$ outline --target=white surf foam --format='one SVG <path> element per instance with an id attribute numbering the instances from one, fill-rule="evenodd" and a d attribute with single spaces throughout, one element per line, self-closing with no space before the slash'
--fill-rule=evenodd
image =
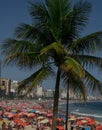
<path id="1" fill-rule="evenodd" d="M 102 116 L 94 114 L 88 114 L 77 112 L 70 112 L 77 115 L 79 115 L 88 116 L 98 118 L 102 118 Z"/>

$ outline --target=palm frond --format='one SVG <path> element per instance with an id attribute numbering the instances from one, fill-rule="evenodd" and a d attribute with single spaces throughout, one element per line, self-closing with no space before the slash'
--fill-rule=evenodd
<path id="1" fill-rule="evenodd" d="M 41 64 L 42 63 L 43 65 L 43 61 L 41 59 L 43 58 L 38 57 L 40 56 L 35 53 L 35 56 L 33 52 L 33 55 L 29 53 L 14 53 L 14 54 L 6 56 L 4 60 L 3 58 L 2 65 L 16 65 L 22 69 L 23 68 L 27 67 L 31 69 L 35 64 L 35 66 Z"/>
<path id="2" fill-rule="evenodd" d="M 48 40 L 48 36 L 47 38 L 48 34 L 50 39 L 51 35 L 50 37 L 49 32 L 44 31 L 42 28 L 36 25 L 35 26 L 26 24 L 24 23 L 23 23 L 19 24 L 19 25 L 15 30 L 15 36 L 18 38 L 24 40 L 22 39 L 27 40 L 31 42 L 35 42 L 35 40 L 38 44 L 40 40 L 41 41 L 40 46 L 42 42 L 43 43 L 44 42 L 45 44 Z"/>
<path id="3" fill-rule="evenodd" d="M 72 55 L 72 57 L 76 60 L 83 66 L 86 68 L 89 67 L 87 68 L 92 68 L 97 67 L 101 69 L 102 69 L 102 58 L 100 57 L 89 55 L 84 55 L 78 54 L 80 55 L 75 56 L 77 55 Z"/>
<path id="4" fill-rule="evenodd" d="M 54 51 L 58 54 L 61 55 L 59 54 L 63 54 L 67 53 L 67 52 L 63 45 L 59 43 L 55 42 L 45 47 L 41 50 L 40 55 L 42 55 L 48 52 Z"/>
<path id="5" fill-rule="evenodd" d="M 3 42 L 5 43 L 1 45 L 2 53 L 5 54 L 5 58 L 4 58 L 2 63 L 4 64 L 2 65 L 14 64 L 22 68 L 23 67 L 28 67 L 32 68 L 34 66 L 32 65 L 37 65 L 41 63 L 46 62 L 48 59 L 48 57 L 44 56 L 46 55 L 40 56 L 39 55 L 41 48 L 41 46 L 39 44 L 27 41 L 19 40 L 11 39 L 7 39 Z"/>
<path id="6" fill-rule="evenodd" d="M 85 53 L 83 52 L 91 53 L 92 51 L 92 53 L 97 51 L 98 50 L 102 48 L 102 32 L 96 32 L 94 33 L 93 33 L 84 37 L 74 40 L 71 46 L 71 48 L 72 50 L 78 52 L 76 53 L 80 52 L 78 53 L 82 52 Z"/>
<path id="7" fill-rule="evenodd" d="M 91 13 L 92 8 L 91 4 L 87 1 L 85 1 L 79 0 L 78 2 L 74 4 L 73 9 L 73 13 L 72 22 L 73 28 L 75 25 L 75 31 L 78 33 L 83 31 L 83 28 L 84 30 L 86 26 L 89 19 L 90 11 Z"/>
<path id="8" fill-rule="evenodd" d="M 43 81 L 43 80 L 49 76 L 49 74 L 52 74 L 53 73 L 52 68 L 48 66 L 45 66 L 41 68 L 26 79 L 20 82 L 18 88 L 18 92 L 23 91 L 21 90 L 26 90 L 26 92 L 30 92 L 35 86 L 36 88 L 36 84 L 37 85 Z"/>
<path id="9" fill-rule="evenodd" d="M 67 72 L 69 73 L 65 72 L 63 72 L 61 76 L 64 84 L 65 84 L 66 88 L 68 84 L 69 88 L 70 91 L 71 89 L 71 91 L 77 98 L 81 96 L 82 98 L 82 100 L 86 101 L 87 97 L 87 89 L 84 83 L 83 82 L 83 78 L 80 78 L 78 74 L 77 76 L 74 72 L 73 74 L 72 71 Z"/>
<path id="10" fill-rule="evenodd" d="M 16 33 L 14 33 L 16 37 L 20 39 L 22 39 L 26 40 L 24 39 L 29 40 L 33 42 L 35 38 L 36 40 L 36 38 L 39 34 L 40 36 L 43 35 L 43 34 L 38 27 L 34 27 L 34 26 L 23 23 L 21 23 L 21 25 L 20 23 L 18 27 L 16 27 L 15 32 Z"/>
<path id="11" fill-rule="evenodd" d="M 50 23 L 49 26 L 53 36 L 56 40 L 58 42 L 60 40 L 63 33 L 62 28 L 63 30 L 63 19 L 65 19 L 68 14 L 71 10 L 72 6 L 71 7 L 71 2 L 69 0 L 65 0 L 61 1 L 63 0 L 59 0 L 53 1 L 55 0 L 49 1 L 51 0 L 46 0 L 46 3 L 48 11 L 49 18 L 48 21 Z"/>
<path id="12" fill-rule="evenodd" d="M 39 49 L 40 50 L 39 48 L 42 48 L 40 46 L 36 46 L 38 45 L 33 42 L 30 42 L 25 40 L 21 40 L 9 39 L 11 38 L 4 40 L 2 45 L 1 46 L 2 53 L 6 55 L 11 54 L 17 52 L 33 52 L 38 51 L 36 52 L 37 54 Z"/>
<path id="13" fill-rule="evenodd" d="M 77 63 L 73 58 L 69 57 L 66 57 L 66 58 L 60 66 L 60 67 L 63 71 L 67 72 L 71 71 L 77 75 L 79 75 L 79 77 L 84 77 L 84 73 L 85 75 L 83 67 L 79 64 L 78 65 L 78 61 Z"/>
<path id="14" fill-rule="evenodd" d="M 45 3 L 44 4 L 41 0 L 41 2 L 36 2 L 32 3 L 34 2 L 29 2 L 29 8 L 28 6 L 29 12 L 29 13 L 31 17 L 34 21 L 35 23 L 39 23 L 39 25 L 43 26 L 44 23 L 46 23 L 46 19 L 48 16 L 48 11 L 47 11 Z"/>
<path id="15" fill-rule="evenodd" d="M 60 35 L 62 41 L 61 42 L 68 47 L 69 50 L 69 46 L 73 45 L 71 44 L 74 39 L 78 39 L 80 37 L 80 33 L 85 29 L 89 18 L 89 15 L 91 11 L 91 4 L 89 2 L 80 0 L 81 1 L 79 1 L 73 6 L 71 10 L 67 12 L 65 17 L 63 18 L 62 25 L 62 32 L 61 37 Z"/>
<path id="16" fill-rule="evenodd" d="M 82 80 L 78 78 L 77 81 L 74 77 L 72 82 L 70 82 L 70 88 L 73 93 L 74 93 L 77 98 L 82 98 L 80 99 L 86 101 L 87 99 L 87 89 L 85 85 Z"/>
<path id="17" fill-rule="evenodd" d="M 18 27 L 16 27 L 15 32 L 16 33 L 14 33 L 17 38 L 21 40 L 26 40 L 32 42 L 37 42 L 38 44 L 37 45 L 43 46 L 43 44 L 46 45 L 53 42 L 54 40 L 53 36 L 52 36 L 50 31 L 45 27 L 47 26 L 43 27 L 39 26 L 41 25 L 29 25 L 24 23 L 20 23 Z"/>
<path id="18" fill-rule="evenodd" d="M 95 77 L 86 70 L 85 73 L 85 80 L 84 81 L 86 85 L 90 92 L 92 92 L 98 90 L 99 90 L 100 94 L 102 94 L 102 85 L 99 80 L 95 79 L 97 78 Z"/>

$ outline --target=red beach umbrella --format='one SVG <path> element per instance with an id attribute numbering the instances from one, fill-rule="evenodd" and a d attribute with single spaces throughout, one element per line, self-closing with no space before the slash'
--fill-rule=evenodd
<path id="1" fill-rule="evenodd" d="M 96 127 L 96 130 L 102 130 L 102 125 L 100 125 Z"/>
<path id="2" fill-rule="evenodd" d="M 87 117 L 86 116 L 85 120 L 88 121 L 88 125 L 95 125 L 96 123 L 96 121 L 94 119 Z"/>
<path id="3" fill-rule="evenodd" d="M 21 116 L 21 117 L 27 114 L 25 112 L 21 112 L 17 114 L 19 115 L 17 116 Z"/>
<path id="4" fill-rule="evenodd" d="M 90 125 L 96 125 L 96 122 L 95 121 L 91 121 L 87 124 Z"/>
<path id="5" fill-rule="evenodd" d="M 11 118 L 13 118 L 13 114 L 11 113 L 6 117 Z"/>
<path id="6" fill-rule="evenodd" d="M 9 112 L 5 112 L 4 115 L 6 115 L 6 116 L 12 113 Z"/>
<path id="7" fill-rule="evenodd" d="M 25 126 L 29 125 L 25 122 L 21 122 L 23 123 L 20 123 L 20 125 Z"/>
<path id="8" fill-rule="evenodd" d="M 83 125 L 88 123 L 88 121 L 84 120 L 79 120 L 81 121 L 77 121 L 76 124 L 77 125 Z"/>
<path id="9" fill-rule="evenodd" d="M 58 126 L 56 127 L 60 130 L 64 130 L 64 126 Z"/>
<path id="10" fill-rule="evenodd" d="M 53 115 L 54 114 L 51 113 L 47 114 L 47 117 L 52 117 Z"/>
<path id="11" fill-rule="evenodd" d="M 30 117 L 34 117 L 36 115 L 34 113 L 30 113 L 26 116 Z"/>
<path id="12" fill-rule="evenodd" d="M 24 122 L 22 120 L 18 118 L 19 119 L 15 119 L 14 122 L 18 124 L 20 124 Z"/>
<path id="13" fill-rule="evenodd" d="M 61 118 L 57 118 L 57 122 L 58 120 L 59 122 L 64 120 Z"/>
<path id="14" fill-rule="evenodd" d="M 49 114 L 46 112 L 40 112 L 41 114 L 45 115 Z"/>
<path id="15" fill-rule="evenodd" d="M 94 120 L 94 119 L 87 117 L 84 119 L 87 120 L 89 122 L 95 121 Z"/>

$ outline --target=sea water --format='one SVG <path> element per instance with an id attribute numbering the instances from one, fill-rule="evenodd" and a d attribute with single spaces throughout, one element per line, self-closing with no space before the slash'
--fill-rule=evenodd
<path id="1" fill-rule="evenodd" d="M 80 103 L 78 102 L 76 103 L 69 103 L 69 113 L 71 113 L 81 116 L 88 116 L 93 118 L 96 119 L 96 120 L 101 122 L 102 124 L 102 102 L 89 102 L 85 103 L 81 102 Z M 59 110 L 61 110 L 65 112 L 66 110 L 66 104 L 64 103 L 60 104 L 59 105 Z"/>

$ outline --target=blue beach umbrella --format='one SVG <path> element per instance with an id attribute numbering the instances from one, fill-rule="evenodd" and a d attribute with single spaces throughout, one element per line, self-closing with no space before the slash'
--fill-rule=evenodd
<path id="1" fill-rule="evenodd" d="M 28 112 L 33 113 L 37 112 L 35 111 L 37 110 L 32 109 Z"/>
<path id="2" fill-rule="evenodd" d="M 66 121 L 66 117 L 63 115 L 59 113 L 57 115 L 58 118 L 62 118 L 64 122 Z"/>

